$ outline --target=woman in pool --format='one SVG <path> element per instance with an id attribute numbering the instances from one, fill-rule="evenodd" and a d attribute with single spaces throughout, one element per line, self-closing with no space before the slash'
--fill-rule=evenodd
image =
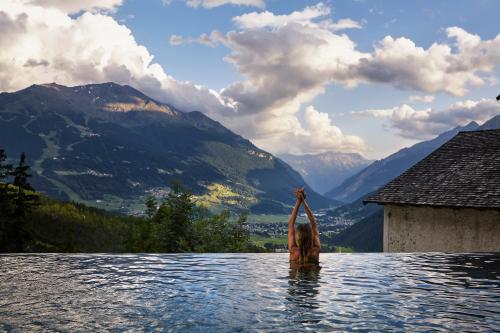
<path id="1" fill-rule="evenodd" d="M 305 200 L 306 195 L 303 189 L 296 189 L 295 194 L 297 199 L 289 220 L 288 229 L 288 244 L 290 263 L 293 266 L 305 267 L 310 266 L 319 266 L 320 240 L 318 229 L 315 222 L 315 218 L 313 214 Z M 295 222 L 301 204 L 303 204 L 310 223 L 298 225 L 295 229 Z"/>

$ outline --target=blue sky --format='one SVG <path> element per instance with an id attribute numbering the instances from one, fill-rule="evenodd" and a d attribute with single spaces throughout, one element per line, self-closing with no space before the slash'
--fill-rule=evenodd
<path id="1" fill-rule="evenodd" d="M 224 47 L 211 48 L 197 44 L 177 46 L 168 45 L 169 35 L 179 35 L 196 36 L 216 29 L 225 32 L 236 29 L 231 18 L 255 10 L 255 8 L 229 5 L 211 9 L 190 8 L 182 1 L 174 1 L 167 7 L 159 1 L 149 1 L 127 0 L 115 15 L 119 18 L 126 20 L 126 24 L 132 29 L 139 42 L 147 46 L 162 66 L 177 79 L 187 80 L 216 89 L 220 89 L 241 78 L 233 66 L 223 60 L 229 51 Z M 363 23 L 363 29 L 354 29 L 346 32 L 358 45 L 361 50 L 371 51 L 374 43 L 388 35 L 396 37 L 408 37 L 420 46 L 429 47 L 432 43 L 446 40 L 445 28 L 453 26 L 458 26 L 485 39 L 494 38 L 500 31 L 498 15 L 500 7 L 498 2 L 485 0 L 475 1 L 435 1 L 380 1 L 347 0 L 324 2 L 332 7 L 332 20 L 347 17 Z M 408 96 L 420 94 L 411 90 L 403 90 L 384 85 L 363 85 L 351 89 L 332 84 L 323 95 L 317 97 L 313 103 L 318 109 L 331 114 L 336 124 L 348 133 L 368 137 L 373 146 L 368 154 L 372 158 L 378 158 L 392 152 L 398 148 L 419 141 L 400 138 L 383 128 L 383 121 L 354 121 L 350 118 L 335 115 L 351 111 L 376 108 L 389 108 L 402 103 L 408 103 Z M 315 1 L 291 1 L 275 0 L 266 2 L 265 10 L 278 14 L 286 14 L 319 3 Z M 466 97 L 470 99 L 491 98 L 500 92 L 499 85 L 472 89 Z M 432 106 L 436 108 L 445 108 L 450 104 L 464 98 L 438 92 Z M 134 19 L 127 19 L 128 15 L 133 15 Z"/>
<path id="2" fill-rule="evenodd" d="M 26 77 L 26 81 L 0 80 L 0 90 L 14 90 L 28 84 L 50 79 L 69 85 L 111 80 L 135 86 L 156 98 L 185 110 L 199 109 L 263 148 L 275 153 L 317 153 L 330 150 L 359 152 L 370 158 L 381 158 L 403 147 L 434 136 L 444 130 L 475 120 L 481 122 L 500 112 L 499 107 L 491 101 L 499 92 L 500 45 L 499 2 L 491 0 L 465 1 L 384 1 L 352 0 L 337 1 L 233 0 L 149 0 L 87 0 L 71 4 L 53 0 L 7 0 L 0 7 L 8 16 L 5 30 L 56 49 L 54 53 L 42 49 L 21 47 L 22 38 L 4 50 L 5 59 L 15 59 L 17 68 L 10 62 L 13 71 Z M 27 13 L 27 29 L 15 31 L 21 13 Z M 50 16 L 45 33 L 36 23 Z M 85 52 L 81 52 L 83 35 L 87 41 Z M 249 5 L 235 5 L 230 2 L 243 2 Z M 72 60 L 71 66 L 59 66 Z M 88 68 L 85 73 L 74 68 Z M 200 38 L 205 33 L 205 43 Z"/>
<path id="3" fill-rule="evenodd" d="M 139 43 L 146 45 L 159 63 L 177 79 L 188 80 L 209 86 L 220 90 L 240 77 L 236 70 L 222 59 L 229 53 L 227 49 L 220 47 L 214 49 L 195 44 L 179 47 L 168 45 L 169 37 L 174 34 L 180 35 L 195 36 L 215 30 L 226 31 L 234 30 L 233 17 L 257 10 L 251 7 L 226 5 L 211 9 L 187 7 L 183 1 L 173 1 L 170 5 L 164 6 L 161 0 L 125 0 L 124 5 L 120 7 L 114 16 L 120 20 L 125 20 L 125 24 L 131 29 Z M 332 19 L 348 17 L 360 21 L 366 20 L 362 29 L 347 32 L 356 42 L 361 50 L 370 51 L 374 43 L 387 35 L 409 37 L 419 45 L 429 47 L 433 42 L 446 39 L 444 29 L 451 26 L 459 26 L 486 39 L 494 38 L 500 31 L 498 12 L 500 5 L 495 0 L 463 1 L 453 1 L 453 5 L 448 1 L 391 1 L 346 0 L 342 1 L 325 1 L 333 7 Z M 280 0 L 266 1 L 266 10 L 279 14 L 286 14 L 320 2 L 318 1 Z"/>

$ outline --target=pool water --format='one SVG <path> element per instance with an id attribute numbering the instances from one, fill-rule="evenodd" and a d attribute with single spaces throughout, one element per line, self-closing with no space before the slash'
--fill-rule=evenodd
<path id="1" fill-rule="evenodd" d="M 237 332 L 372 331 L 500 331 L 500 254 L 382 254 L 322 254 L 320 259 L 322 267 L 320 271 L 295 271 L 289 269 L 287 254 L 179 254 L 157 255 L 69 255 L 53 254 L 29 255 L 0 255 L 0 331 L 108 331 Z"/>

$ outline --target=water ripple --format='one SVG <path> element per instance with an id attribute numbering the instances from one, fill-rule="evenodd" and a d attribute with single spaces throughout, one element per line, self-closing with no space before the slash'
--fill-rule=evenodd
<path id="1" fill-rule="evenodd" d="M 233 332 L 376 331 L 500 331 L 500 254 L 455 254 L 427 253 L 422 254 L 321 254 L 321 271 L 299 271 L 289 270 L 287 254 L 180 254 L 158 255 L 70 255 L 49 254 L 35 255 L 0 255 L 0 331 L 102 331 Z"/>

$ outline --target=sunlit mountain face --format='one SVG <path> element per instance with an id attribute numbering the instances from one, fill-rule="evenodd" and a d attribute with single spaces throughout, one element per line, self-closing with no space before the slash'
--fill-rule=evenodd
<path id="1" fill-rule="evenodd" d="M 54 198 L 69 199 L 113 210 L 132 212 L 140 207 L 148 196 L 160 197 L 167 193 L 172 182 L 178 181 L 193 190 L 198 201 L 214 207 L 225 207 L 238 210 L 245 209 L 260 212 L 284 212 L 289 204 L 290 196 L 294 188 L 305 186 L 309 189 L 311 201 L 319 207 L 328 207 L 335 202 L 319 195 L 309 188 L 299 174 L 282 161 L 199 112 L 182 112 L 166 104 L 157 102 L 133 88 L 112 83 L 69 87 L 56 84 L 35 85 L 14 93 L 4 93 L 0 95 L 0 128 L 2 135 L 2 144 L 10 157 L 17 157 L 22 151 L 26 152 L 35 172 L 34 187 Z"/>

